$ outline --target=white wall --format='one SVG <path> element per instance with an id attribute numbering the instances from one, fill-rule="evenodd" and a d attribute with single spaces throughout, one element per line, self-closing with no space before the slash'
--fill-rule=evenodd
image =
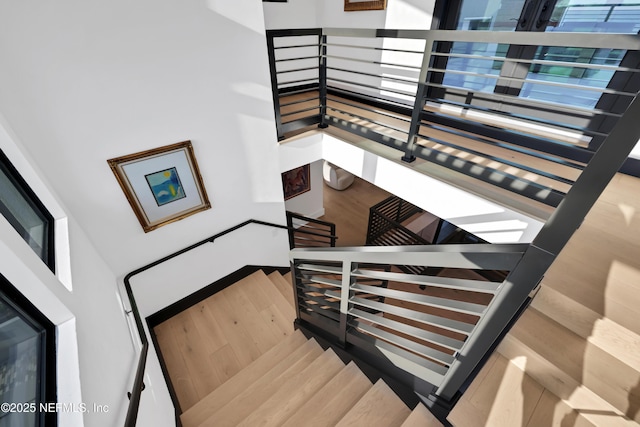
<path id="1" fill-rule="evenodd" d="M 126 393 L 130 388 L 131 369 L 135 356 L 126 321 L 116 287 L 116 277 L 107 266 L 75 219 L 70 216 L 62 217 L 68 228 L 68 236 L 56 236 L 61 240 L 67 240 L 72 252 L 69 275 L 73 277 L 75 285 L 72 290 L 49 270 L 5 219 L 0 215 L 0 272 L 52 322 L 56 325 L 58 402 L 68 404 L 105 405 L 110 409 L 108 414 L 62 412 L 58 413 L 60 425 L 76 426 L 83 425 L 108 426 L 122 422 L 128 403 Z M 38 171 L 31 167 L 19 141 L 10 138 L 5 125 L 1 125 L 0 147 L 42 201 L 53 203 L 57 198 L 40 176 Z M 56 208 L 64 213 L 65 208 L 56 203 Z"/>

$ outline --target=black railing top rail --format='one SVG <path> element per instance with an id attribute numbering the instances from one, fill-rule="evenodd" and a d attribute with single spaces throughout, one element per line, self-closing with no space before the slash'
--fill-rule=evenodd
<path id="1" fill-rule="evenodd" d="M 124 427 L 132 427 L 136 425 L 141 395 L 144 386 L 143 382 L 148 351 L 149 343 L 131 286 L 130 281 L 132 277 L 203 245 L 207 243 L 213 243 L 216 239 L 243 227 L 250 224 L 255 224 L 284 229 L 288 229 L 288 226 L 252 219 L 250 219 L 241 223 L 164 257 L 137 269 L 127 274 L 124 279 L 124 284 L 131 308 L 126 314 L 132 313 L 134 317 L 136 326 L 142 345 L 132 390 L 129 394 L 130 401 L 125 420 Z"/>

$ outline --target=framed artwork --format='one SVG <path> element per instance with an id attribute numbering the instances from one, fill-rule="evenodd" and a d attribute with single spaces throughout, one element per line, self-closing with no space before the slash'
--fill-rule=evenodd
<path id="1" fill-rule="evenodd" d="M 287 200 L 297 196 L 310 190 L 310 165 L 308 164 L 293 169 L 289 171 L 282 173 L 282 182 L 285 200 Z"/>
<path id="2" fill-rule="evenodd" d="M 376 0 L 372 1 L 366 0 L 344 0 L 344 11 L 353 11 L 376 10 L 382 10 L 386 9 L 387 0 Z"/>
<path id="3" fill-rule="evenodd" d="M 196 161 L 192 145 L 190 140 L 174 144 L 107 160 L 115 176 L 141 225 L 146 233 L 161 226 L 181 219 L 211 207 L 202 180 Z"/>

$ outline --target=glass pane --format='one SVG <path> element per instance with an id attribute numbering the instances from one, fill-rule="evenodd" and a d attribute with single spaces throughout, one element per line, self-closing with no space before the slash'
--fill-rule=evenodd
<path id="1" fill-rule="evenodd" d="M 41 332 L 32 326 L 11 306 L 0 298 L 0 399 L 2 403 L 31 404 L 38 405 L 41 394 L 40 378 L 41 354 Z M 37 425 L 36 411 L 20 411 L 6 413 L 0 411 L 0 427 L 29 426 Z"/>
<path id="2" fill-rule="evenodd" d="M 471 43 L 455 42 L 453 45 L 447 65 L 447 71 L 443 80 L 443 84 L 450 87 L 463 88 L 474 91 L 490 93 L 494 91 L 497 79 L 485 76 L 489 75 L 499 76 L 503 63 L 499 58 L 505 58 L 507 50 L 507 45 L 499 44 L 477 43 Z"/>
<path id="3" fill-rule="evenodd" d="M 576 0 L 558 0 L 551 19 L 546 31 L 583 32 L 626 33 L 637 34 L 640 29 L 640 0 L 619 0 L 613 3 L 604 0 L 600 1 Z"/>
<path id="4" fill-rule="evenodd" d="M 601 92 L 584 89 L 585 87 L 596 88 L 606 88 L 615 71 L 580 67 L 561 64 L 568 62 L 575 63 L 619 65 L 626 51 L 618 49 L 589 49 L 554 47 L 542 47 L 538 48 L 534 60 L 539 59 L 558 62 L 558 65 L 550 65 L 532 64 L 527 75 L 527 82 L 523 86 L 520 96 L 522 97 L 560 103 L 569 103 L 576 106 L 591 108 L 596 105 L 601 96 Z M 559 91 L 557 86 L 551 86 L 535 82 L 551 82 L 571 85 L 574 87 L 563 87 Z"/>
<path id="5" fill-rule="evenodd" d="M 15 174 L 8 166 L 3 155 L 0 159 L 0 212 L 9 222 L 43 261 L 52 268 L 49 261 L 49 239 L 51 222 L 46 211 L 35 203 L 34 197 L 25 190 L 26 185 L 22 184 L 16 179 Z"/>
<path id="6" fill-rule="evenodd" d="M 462 5 L 456 30 L 480 30 L 503 31 L 514 31 L 525 0 L 465 0 Z"/>

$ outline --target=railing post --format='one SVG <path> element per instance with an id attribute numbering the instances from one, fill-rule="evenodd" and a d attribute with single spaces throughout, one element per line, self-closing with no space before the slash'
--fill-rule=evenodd
<path id="1" fill-rule="evenodd" d="M 339 345 L 344 348 L 346 347 L 348 322 L 349 301 L 351 293 L 351 278 L 352 264 L 348 258 L 343 260 L 342 269 L 341 297 L 340 304 L 340 325 L 338 341 Z"/>
<path id="2" fill-rule="evenodd" d="M 324 33 L 324 29 L 320 29 L 321 33 L 319 36 L 319 90 L 320 112 L 320 121 L 319 128 L 324 128 L 328 127 L 326 120 L 327 98 L 327 37 Z"/>
<path id="3" fill-rule="evenodd" d="M 426 91 L 429 74 L 429 69 L 431 62 L 431 56 L 434 40 L 429 34 L 425 40 L 425 47 L 423 56 L 423 60 L 420 72 L 414 105 L 412 112 L 412 116 L 404 155 L 401 159 L 408 163 L 413 162 L 416 158 L 413 153 L 420 125 L 420 119 L 425 103 Z"/>
<path id="4" fill-rule="evenodd" d="M 282 119 L 280 109 L 280 99 L 279 94 L 277 73 L 276 64 L 275 51 L 274 36 L 267 30 L 267 48 L 271 80 L 272 94 L 277 134 L 277 137 L 279 141 L 284 139 L 284 135 L 282 123 Z"/>

